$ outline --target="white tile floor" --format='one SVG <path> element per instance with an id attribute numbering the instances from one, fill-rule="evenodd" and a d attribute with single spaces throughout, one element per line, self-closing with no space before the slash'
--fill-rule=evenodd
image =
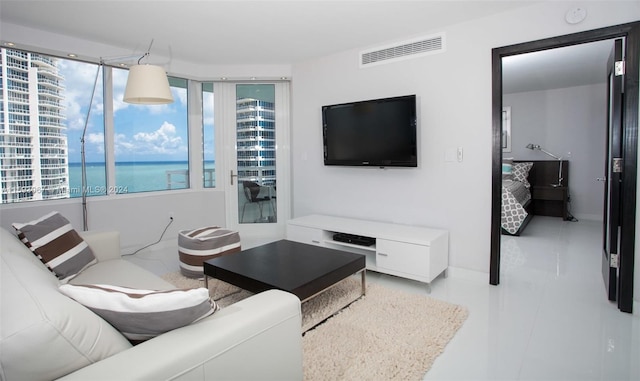
<path id="1" fill-rule="evenodd" d="M 587 221 L 565 222 L 558 218 L 535 216 L 522 237 L 502 236 L 502 255 L 501 282 L 499 286 L 482 285 L 452 277 L 434 283 L 431 296 L 469 307 L 470 317 L 426 375 L 426 380 L 640 380 L 640 317 L 617 311 L 616 305 L 607 301 L 600 271 L 601 223 Z"/>
<path id="2" fill-rule="evenodd" d="M 566 222 L 558 218 L 536 216 L 521 237 L 503 236 L 501 282 L 499 286 L 488 285 L 488 278 L 480 280 L 458 275 L 454 272 L 447 278 L 438 278 L 432 285 L 431 297 L 466 306 L 470 312 L 469 318 L 425 376 L 424 380 L 640 380 L 640 317 L 619 312 L 614 304 L 607 301 L 600 272 L 601 223 L 586 221 Z M 131 260 L 159 274 L 178 269 L 175 241 L 168 241 L 130 257 Z M 377 273 L 369 272 L 366 279 L 410 292 L 428 294 L 423 284 Z M 243 237 L 243 249 L 270 241 L 264 237 L 252 240 Z"/>

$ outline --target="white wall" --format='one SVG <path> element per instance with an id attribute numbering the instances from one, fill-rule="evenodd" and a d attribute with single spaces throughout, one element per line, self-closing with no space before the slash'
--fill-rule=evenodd
<path id="1" fill-rule="evenodd" d="M 126 195 L 91 197 L 87 198 L 88 224 L 90 230 L 116 230 L 120 232 L 121 244 L 125 252 L 157 241 L 169 221 L 169 213 L 173 214 L 174 220 L 165 233 L 164 240 L 176 239 L 179 231 L 197 227 L 214 225 L 225 226 L 225 201 L 224 192 L 211 189 L 199 191 L 187 190 L 139 193 Z M 25 222 L 38 218 L 51 211 L 58 211 L 66 217 L 77 230 L 81 230 L 83 225 L 81 198 L 62 200 L 54 200 L 43 202 L 30 202 L 2 205 L 0 219 L 0 226 L 14 232 L 11 224 L 15 222 Z"/>
<path id="2" fill-rule="evenodd" d="M 564 13 L 574 4 L 561 2 L 545 2 L 538 5 L 442 29 L 432 30 L 425 26 L 424 35 L 446 32 L 446 53 L 362 69 L 358 67 L 358 52 L 368 47 L 293 65 L 293 121 L 292 125 L 293 207 L 294 216 L 319 213 L 444 228 L 450 231 L 450 266 L 488 273 L 490 244 L 490 214 L 492 129 L 491 122 L 491 49 L 498 47 L 633 21 L 640 17 L 640 5 L 636 2 L 585 3 L 589 16 L 582 24 L 570 25 L 564 21 Z M 322 161 L 321 124 L 321 105 L 398 95 L 417 94 L 419 106 L 419 167 L 415 169 L 386 169 L 324 167 Z M 465 160 L 461 163 L 445 161 L 445 151 L 463 146 Z M 395 42 L 383 41 L 381 45 Z"/>
<path id="3" fill-rule="evenodd" d="M 570 211 L 577 219 L 602 220 L 604 184 L 594 179 L 604 176 L 606 133 L 607 92 L 606 83 L 559 89 L 508 94 L 503 95 L 503 106 L 511 106 L 512 151 L 502 155 L 520 160 L 555 160 L 539 151 L 533 151 L 525 148 L 528 143 L 539 144 L 546 150 L 569 161 L 569 175 L 568 182 L 571 199 Z M 605 75 L 603 67 L 603 79 Z"/>

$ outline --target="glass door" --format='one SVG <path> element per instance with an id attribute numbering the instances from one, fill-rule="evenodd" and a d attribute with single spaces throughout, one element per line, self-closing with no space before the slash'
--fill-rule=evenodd
<path id="1" fill-rule="evenodd" d="M 239 83 L 233 84 L 233 89 L 229 89 L 229 96 L 233 95 L 234 103 L 233 112 L 228 108 L 228 116 L 226 125 L 234 125 L 226 130 L 232 131 L 230 144 L 234 149 L 230 150 L 229 199 L 230 226 L 239 231 L 242 237 L 267 236 L 277 239 L 284 238 L 286 222 L 289 210 L 287 201 L 288 177 L 288 126 L 289 116 L 288 83 L 264 83 L 256 84 Z"/>

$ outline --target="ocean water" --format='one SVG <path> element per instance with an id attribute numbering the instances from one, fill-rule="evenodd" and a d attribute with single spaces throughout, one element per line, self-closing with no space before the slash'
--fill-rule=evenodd
<path id="1" fill-rule="evenodd" d="M 187 188 L 188 168 L 188 162 L 183 162 L 118 162 L 115 166 L 116 185 L 107 190 L 106 183 L 106 168 L 104 163 L 87 163 L 87 195 L 102 195 L 113 192 L 120 194 Z M 69 163 L 69 175 L 70 197 L 82 197 L 82 178 L 81 163 Z M 214 168 L 214 162 L 205 162 L 205 169 Z M 168 172 L 172 172 L 169 176 Z"/>

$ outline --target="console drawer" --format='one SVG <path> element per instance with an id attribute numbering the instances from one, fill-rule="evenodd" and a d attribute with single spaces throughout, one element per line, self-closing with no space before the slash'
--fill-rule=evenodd
<path id="1" fill-rule="evenodd" d="M 323 246 L 323 230 L 319 229 L 300 226 L 289 224 L 287 226 L 287 239 L 292 241 L 314 245 Z"/>
<path id="2" fill-rule="evenodd" d="M 426 276 L 429 272 L 430 248 L 426 246 L 382 239 L 378 239 L 376 243 L 377 250 L 376 255 L 376 267 L 412 275 Z"/>

